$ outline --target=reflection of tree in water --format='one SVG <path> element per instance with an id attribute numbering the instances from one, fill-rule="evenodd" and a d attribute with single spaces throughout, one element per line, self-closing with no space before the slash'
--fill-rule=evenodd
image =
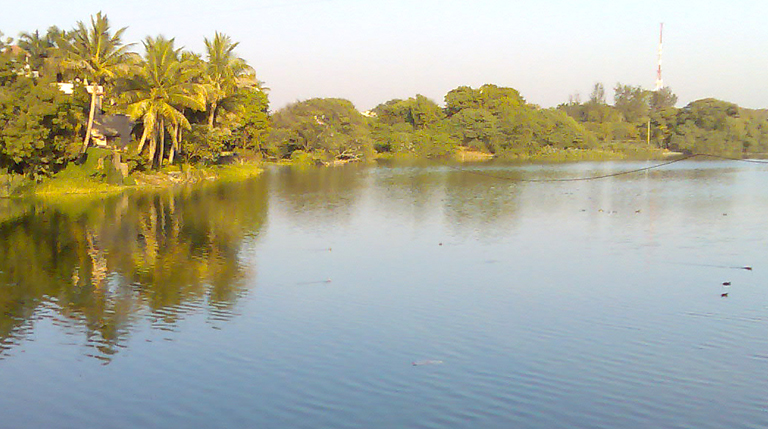
<path id="1" fill-rule="evenodd" d="M 246 270 L 239 262 L 239 253 L 245 236 L 257 233 L 266 220 L 266 185 L 263 179 L 244 183 L 153 194 L 125 195 L 73 209 L 62 205 L 24 215 L 0 224 L 0 356 L 24 338 L 35 319 L 49 314 L 58 325 L 78 328 L 77 332 L 85 331 L 88 345 L 95 347 L 93 356 L 107 361 L 125 342 L 138 321 L 147 317 L 155 326 L 172 327 L 186 314 L 206 310 L 218 321 L 231 316 L 233 306 L 246 291 Z"/>
<path id="2" fill-rule="evenodd" d="M 454 170 L 448 174 L 446 182 L 445 213 L 446 219 L 455 229 L 459 234 L 468 233 L 479 233 L 485 236 L 493 236 L 513 222 L 518 209 L 518 195 L 522 186 L 520 183 L 496 179 L 459 170 Z"/>
<path id="3" fill-rule="evenodd" d="M 425 223 L 432 221 L 430 212 L 434 210 L 436 200 L 442 198 L 445 185 L 445 167 L 439 168 L 425 168 L 421 166 L 408 167 L 380 168 L 376 170 L 374 201 L 387 205 L 384 210 L 390 213 L 402 214 L 408 218 L 413 218 L 416 222 Z"/>
<path id="4" fill-rule="evenodd" d="M 334 223 L 351 218 L 352 209 L 359 198 L 364 188 L 368 170 L 365 166 L 357 165 L 349 165 L 338 168 L 282 168 L 274 170 L 271 174 L 275 176 L 273 192 L 289 209 L 284 215 L 296 218 L 307 216 L 313 222 L 327 218 Z"/>

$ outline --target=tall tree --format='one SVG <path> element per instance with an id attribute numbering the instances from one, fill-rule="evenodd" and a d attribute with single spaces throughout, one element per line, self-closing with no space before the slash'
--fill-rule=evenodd
<path id="1" fill-rule="evenodd" d="M 203 86 L 192 81 L 198 71 L 193 66 L 191 58 L 186 57 L 182 60 L 181 49 L 174 48 L 174 39 L 167 39 L 162 36 L 154 38 L 148 37 L 142 42 L 146 51 L 145 58 L 136 74 L 127 81 L 123 97 L 128 105 L 128 113 L 132 118 L 141 120 L 145 128 L 139 145 L 138 152 L 142 151 L 145 141 L 150 140 L 149 156 L 150 165 L 154 165 L 159 157 L 158 166 L 163 160 L 165 130 L 167 130 L 172 140 L 169 157 L 172 162 L 174 154 L 180 149 L 179 128 L 190 129 L 190 124 L 182 111 L 186 108 L 202 111 L 205 107 Z"/>
<path id="2" fill-rule="evenodd" d="M 86 131 L 81 152 L 85 152 L 89 144 L 96 108 L 97 97 L 101 96 L 98 89 L 116 76 L 119 70 L 124 70 L 126 66 L 127 52 L 130 45 L 123 45 L 121 38 L 126 26 L 112 33 L 107 16 L 99 12 L 91 18 L 89 27 L 80 20 L 70 34 L 70 38 L 60 38 L 61 47 L 66 54 L 66 60 L 69 66 L 81 73 L 83 77 L 90 81 L 91 100 Z"/>
<path id="3" fill-rule="evenodd" d="M 207 94 L 208 124 L 212 129 L 215 125 L 218 109 L 230 110 L 236 105 L 239 87 L 246 83 L 258 85 L 252 68 L 247 64 L 245 60 L 236 56 L 234 51 L 239 43 L 233 42 L 229 36 L 216 31 L 213 39 L 204 38 L 206 50 L 206 81 L 208 88 Z"/>

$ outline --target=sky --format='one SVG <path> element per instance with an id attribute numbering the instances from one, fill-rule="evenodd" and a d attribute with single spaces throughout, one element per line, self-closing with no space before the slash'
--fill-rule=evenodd
<path id="1" fill-rule="evenodd" d="M 424 95 L 441 104 L 447 91 L 462 85 L 477 87 L 487 83 L 516 88 L 528 102 L 551 108 L 578 94 L 585 101 L 596 81 L 605 85 L 609 103 L 617 82 L 653 90 L 656 78 L 659 25 L 664 22 L 663 81 L 679 98 L 679 107 L 701 98 L 713 97 L 751 108 L 768 108 L 768 2 L 735 0 L 622 1 L 572 0 L 505 1 L 485 0 L 284 0 L 187 0 L 183 2 L 152 0 L 99 1 L 95 0 L 50 0 L 16 1 L 0 0 L 0 5 L 7 2 L 0 17 L 0 31 L 15 38 L 22 31 L 44 30 L 53 24 L 67 30 L 99 11 L 107 13 L 113 28 L 127 27 L 123 41 L 136 43 L 134 50 L 141 52 L 141 40 L 148 35 L 174 37 L 178 46 L 203 53 L 205 37 L 211 38 L 216 30 L 225 33 L 239 43 L 236 53 L 253 66 L 259 79 L 269 88 L 270 107 L 275 111 L 290 103 L 315 97 L 336 97 L 351 100 L 359 110 L 367 110 L 391 99 Z"/>

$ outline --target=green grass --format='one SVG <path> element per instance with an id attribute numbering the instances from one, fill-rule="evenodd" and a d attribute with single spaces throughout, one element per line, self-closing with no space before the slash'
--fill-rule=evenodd
<path id="1" fill-rule="evenodd" d="M 259 176 L 264 171 L 259 164 L 249 163 L 245 163 L 243 164 L 234 164 L 221 166 L 211 167 L 212 173 L 214 173 L 218 179 L 218 181 L 227 182 L 233 182 L 245 180 Z"/>
<path id="2" fill-rule="evenodd" d="M 263 171 L 259 164 L 250 163 L 219 166 L 202 167 L 186 165 L 166 167 L 158 171 L 135 173 L 123 180 L 123 184 L 112 184 L 100 175 L 87 174 L 88 170 L 79 166 L 74 166 L 51 178 L 33 187 L 31 193 L 36 196 L 50 198 L 59 196 L 64 197 L 74 195 L 92 195 L 100 198 L 106 195 L 118 194 L 127 190 L 142 189 L 163 188 L 209 182 L 234 182 L 258 176 Z"/>

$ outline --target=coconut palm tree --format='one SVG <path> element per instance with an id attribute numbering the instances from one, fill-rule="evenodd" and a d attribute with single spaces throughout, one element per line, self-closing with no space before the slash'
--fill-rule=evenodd
<path id="1" fill-rule="evenodd" d="M 82 148 L 82 153 L 86 150 L 90 140 L 96 107 L 97 97 L 101 96 L 99 88 L 109 80 L 114 79 L 119 72 L 126 69 L 127 50 L 131 46 L 122 44 L 121 38 L 126 26 L 112 33 L 108 19 L 103 13 L 99 12 L 91 18 L 89 27 L 80 20 L 67 38 L 59 39 L 60 46 L 65 53 L 65 60 L 68 66 L 80 72 L 83 78 L 90 80 L 91 84 L 90 88 L 91 98 L 88 121 Z"/>
<path id="2" fill-rule="evenodd" d="M 183 109 L 205 110 L 204 88 L 201 84 L 193 82 L 193 78 L 199 73 L 188 58 L 182 59 L 181 50 L 174 48 L 174 39 L 167 39 L 162 36 L 154 38 L 148 37 L 142 42 L 146 51 L 145 58 L 134 76 L 128 79 L 122 96 L 128 106 L 127 111 L 132 118 L 143 122 L 144 129 L 137 151 L 141 153 L 147 140 L 149 140 L 149 160 L 151 165 L 160 165 L 164 157 L 164 138 L 166 129 L 172 140 L 169 156 L 171 163 L 175 154 L 180 148 L 179 128 L 190 129 L 190 123 L 183 113 Z"/>
<path id="3" fill-rule="evenodd" d="M 29 65 L 33 71 L 41 72 L 45 64 L 45 60 L 50 56 L 51 51 L 54 46 L 52 41 L 45 37 L 45 35 L 41 36 L 39 31 L 37 30 L 31 33 L 23 32 L 19 35 L 18 42 L 19 46 L 26 51 L 28 57 Z"/>
<path id="4" fill-rule="evenodd" d="M 220 109 L 231 111 L 238 103 L 238 89 L 245 85 L 258 84 L 253 70 L 244 59 L 237 57 L 234 52 L 239 43 L 234 43 L 229 36 L 216 31 L 213 39 L 204 38 L 206 53 L 206 68 L 205 79 L 207 90 L 207 102 L 208 124 L 212 129 L 215 125 L 217 114 Z"/>

